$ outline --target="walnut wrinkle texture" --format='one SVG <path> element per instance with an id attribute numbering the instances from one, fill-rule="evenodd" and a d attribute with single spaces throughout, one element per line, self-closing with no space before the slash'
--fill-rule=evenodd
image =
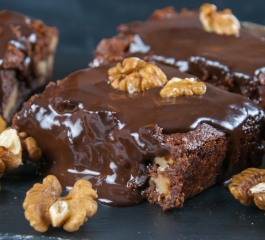
<path id="1" fill-rule="evenodd" d="M 229 189 L 233 196 L 243 204 L 246 205 L 250 205 L 253 199 L 257 207 L 263 210 L 265 210 L 265 169 L 249 168 L 238 174 L 232 177 L 232 181 L 228 186 Z"/>
<path id="2" fill-rule="evenodd" d="M 200 12 L 199 17 L 205 31 L 209 32 L 213 32 L 220 35 L 235 35 L 239 34 L 240 28 L 240 23 L 237 18 L 233 15 L 230 9 L 224 9 L 223 11 L 217 12 L 217 9 L 215 5 L 206 3 L 200 7 Z"/>
<path id="3" fill-rule="evenodd" d="M 1 176 L 5 173 L 21 165 L 22 165 L 22 149 L 20 139 L 16 130 L 9 128 L 11 129 L 7 129 L 0 134 L 0 176 Z"/>
<path id="4" fill-rule="evenodd" d="M 66 231 L 71 232 L 78 230 L 80 226 L 84 224 L 88 219 L 96 213 L 97 209 L 97 202 L 94 200 L 98 197 L 96 191 L 92 188 L 92 184 L 88 181 L 82 179 L 77 181 L 67 196 L 61 198 L 62 188 L 59 182 L 55 176 L 50 175 L 43 179 L 43 184 L 36 183 L 27 193 L 23 205 L 25 212 L 25 217 L 30 223 L 30 224 L 36 231 L 43 232 L 47 231 L 50 224 L 54 227 L 63 227 Z"/>
<path id="5" fill-rule="evenodd" d="M 160 92 L 161 97 L 165 98 L 176 97 L 185 95 L 188 96 L 197 95 L 201 95 L 205 93 L 206 91 L 206 86 L 203 82 L 199 82 L 194 79 L 196 78 L 187 78 L 183 79 L 177 78 L 173 78 L 167 82 Z"/>
<path id="6" fill-rule="evenodd" d="M 23 151 L 23 156 L 25 155 L 26 158 L 31 161 L 36 163 L 36 162 L 40 161 L 40 160 L 42 156 L 42 150 L 39 148 L 35 139 L 27 135 L 28 134 L 24 132 L 20 132 L 19 135 L 20 138 Z"/>
<path id="7" fill-rule="evenodd" d="M 131 94 L 135 92 L 139 92 L 144 91 L 151 88 L 161 87 L 166 83 L 167 79 L 165 75 L 160 68 L 155 65 L 151 63 L 146 62 L 135 57 L 130 58 L 126 58 L 122 63 L 118 63 L 115 67 L 110 68 L 108 71 L 109 80 L 112 87 L 123 91 L 127 91 Z"/>
<path id="8" fill-rule="evenodd" d="M 29 160 L 36 162 L 40 160 L 42 156 L 42 151 L 38 147 L 36 141 L 32 137 L 28 137 L 25 132 L 18 133 L 16 129 L 9 128 L 5 130 L 0 134 L 0 176 L 17 167 L 23 164 L 22 161 L 22 155 L 25 156 Z"/>

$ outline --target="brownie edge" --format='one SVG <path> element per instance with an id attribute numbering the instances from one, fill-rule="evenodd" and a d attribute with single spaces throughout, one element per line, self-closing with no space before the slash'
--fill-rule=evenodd
<path id="1" fill-rule="evenodd" d="M 48 27 L 40 20 L 36 20 L 19 13 L 4 10 L 0 12 L 0 72 L 2 70 L 0 86 L 1 90 L 0 101 L 0 112 L 4 119 L 8 122 L 11 120 L 14 113 L 18 111 L 23 102 L 27 100 L 30 96 L 40 89 L 45 86 L 52 75 L 54 54 L 58 41 L 58 30 L 54 27 Z"/>
<path id="2" fill-rule="evenodd" d="M 168 135 L 159 134 L 162 142 L 163 142 L 170 148 L 171 156 L 163 157 L 155 157 L 154 162 L 150 169 L 150 186 L 146 191 L 148 202 L 160 204 L 164 211 L 175 207 L 182 207 L 184 200 L 193 196 L 201 192 L 216 183 L 221 174 L 223 174 L 223 166 L 227 150 L 228 139 L 224 133 L 207 124 L 203 123 L 194 130 L 187 133 L 179 133 Z"/>

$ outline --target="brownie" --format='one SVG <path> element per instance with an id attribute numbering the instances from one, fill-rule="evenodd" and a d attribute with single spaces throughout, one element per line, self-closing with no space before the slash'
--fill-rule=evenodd
<path id="1" fill-rule="evenodd" d="M 148 56 L 159 62 L 177 67 L 182 71 L 192 74 L 203 80 L 228 91 L 240 94 L 249 98 L 257 103 L 265 110 L 265 27 L 253 23 L 245 22 L 241 22 L 241 27 L 238 35 L 222 35 L 205 31 L 199 17 L 199 11 L 189 11 L 185 9 L 178 13 L 171 7 L 156 11 L 149 19 L 144 22 L 139 21 L 128 24 L 123 24 L 118 27 L 119 34 L 109 39 L 104 39 L 99 43 L 95 52 L 95 60 L 90 64 L 92 67 L 108 63 L 116 59 L 120 60 L 126 57 L 133 56 L 137 56 L 141 58 Z"/>
<path id="2" fill-rule="evenodd" d="M 167 158 L 155 157 L 154 164 L 150 168 L 150 176 L 149 187 L 146 192 L 148 196 L 148 200 L 152 203 L 158 203 L 165 210 L 175 207 L 182 207 L 184 200 L 197 194 L 218 182 L 218 178 L 222 175 L 223 161 L 225 159 L 228 148 L 228 139 L 224 132 L 219 131 L 206 123 L 202 123 L 194 130 L 187 133 L 175 133 L 168 135 L 162 134 L 162 131 L 158 131 L 157 138 L 170 149 L 171 154 L 171 158 Z"/>
<path id="3" fill-rule="evenodd" d="M 25 100 L 26 100 L 36 91 L 46 85 L 48 80 L 52 76 L 53 61 L 55 49 L 58 41 L 58 33 L 56 28 L 45 26 L 42 21 L 33 19 L 27 16 L 17 13 L 3 10 L 0 13 L 0 84 L 1 91 L 0 114 L 5 120 L 10 122 L 14 114 L 19 108 Z"/>
<path id="4" fill-rule="evenodd" d="M 185 199 L 191 197 L 218 182 L 228 178 L 249 166 L 257 166 L 261 164 L 264 151 L 263 143 L 264 113 L 255 103 L 240 95 L 227 92 L 206 83 L 207 91 L 201 96 L 181 96 L 173 98 L 162 98 L 159 93 L 162 87 L 152 88 L 142 92 L 136 92 L 132 94 L 112 88 L 108 79 L 108 69 L 116 64 L 109 64 L 98 67 L 81 70 L 71 74 L 61 81 L 49 84 L 43 93 L 33 96 L 13 118 L 13 127 L 20 131 L 25 131 L 36 140 L 43 152 L 45 161 L 40 166 L 39 173 L 45 176 L 49 174 L 56 175 L 64 187 L 71 187 L 77 179 L 83 178 L 91 181 L 99 196 L 98 201 L 111 206 L 129 206 L 138 204 L 147 199 L 151 202 L 156 202 L 165 210 L 175 207 L 181 207 Z M 175 68 L 158 63 L 156 64 L 166 74 L 167 80 L 173 77 L 188 78 L 194 77 Z"/>

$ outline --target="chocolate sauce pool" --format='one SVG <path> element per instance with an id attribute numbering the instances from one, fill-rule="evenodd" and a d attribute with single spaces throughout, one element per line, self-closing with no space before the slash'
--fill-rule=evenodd
<path id="1" fill-rule="evenodd" d="M 83 178 L 91 181 L 98 193 L 100 202 L 114 206 L 128 206 L 138 204 L 146 198 L 141 194 L 147 179 L 147 166 L 155 156 L 166 156 L 170 151 L 155 139 L 152 132 L 156 126 L 163 128 L 163 133 L 167 134 L 179 132 L 186 132 L 196 128 L 201 122 L 206 122 L 227 134 L 230 138 L 228 150 L 230 154 L 235 153 L 238 142 L 244 137 L 242 127 L 247 118 L 255 117 L 258 122 L 263 116 L 263 112 L 252 102 L 241 96 L 229 93 L 208 85 L 206 93 L 201 96 L 185 96 L 169 99 L 161 98 L 159 94 L 160 88 L 156 88 L 143 92 L 130 95 L 126 92 L 113 89 L 107 79 L 107 70 L 114 65 L 109 65 L 91 69 L 80 70 L 72 74 L 56 85 L 52 84 L 41 94 L 35 96 L 26 104 L 21 112 L 17 114 L 13 121 L 14 127 L 21 131 L 25 131 L 37 140 L 38 144 L 44 153 L 45 163 L 41 166 L 40 171 L 44 175 L 53 174 L 58 177 L 63 186 L 72 186 L 76 180 Z M 175 68 L 157 64 L 165 73 L 168 79 L 175 77 L 189 77 L 189 75 L 180 72 Z M 256 166 L 261 160 L 258 153 L 248 160 Z M 225 160 L 229 172 L 229 156 Z M 131 184 L 138 185 L 137 189 L 130 188 Z"/>

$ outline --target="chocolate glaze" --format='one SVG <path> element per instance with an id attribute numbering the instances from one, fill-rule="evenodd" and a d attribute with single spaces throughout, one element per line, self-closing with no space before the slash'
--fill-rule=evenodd
<path id="1" fill-rule="evenodd" d="M 126 206 L 138 204 L 146 198 L 140 193 L 146 183 L 147 175 L 147 166 L 155 156 L 165 156 L 171 153 L 163 144 L 159 144 L 153 133 L 157 127 L 163 128 L 163 134 L 169 134 L 179 132 L 186 132 L 196 128 L 200 123 L 205 122 L 226 133 L 229 138 L 229 154 L 226 159 L 226 167 L 229 172 L 231 157 L 235 152 L 240 141 L 245 138 L 243 126 L 248 119 L 253 123 L 260 122 L 263 118 L 263 112 L 254 103 L 239 95 L 229 93 L 207 84 L 207 92 L 201 96 L 184 96 L 176 98 L 166 99 L 160 97 L 159 92 L 162 88 L 156 88 L 143 92 L 130 95 L 126 92 L 113 89 L 107 79 L 107 70 L 114 65 L 108 65 L 90 69 L 80 70 L 70 75 L 56 85 L 51 83 L 46 89 L 43 94 L 35 95 L 13 119 L 13 126 L 20 131 L 25 131 L 37 140 L 39 146 L 43 150 L 45 161 L 40 170 L 44 175 L 51 174 L 56 175 L 64 186 L 72 186 L 77 179 L 84 178 L 91 181 L 98 193 L 100 202 L 114 206 Z M 175 68 L 157 64 L 166 74 L 168 79 L 175 77 L 190 77 L 190 75 L 180 72 Z M 258 165 L 261 160 L 260 153 L 263 149 L 257 142 L 257 149 L 253 149 L 254 155 L 247 160 L 244 152 L 242 161 L 249 161 L 250 165 Z M 136 189 L 129 188 L 136 185 Z"/>
<path id="2" fill-rule="evenodd" d="M 187 61 L 192 56 L 197 57 L 195 56 L 203 57 L 209 60 L 215 61 L 221 65 L 229 66 L 230 72 L 236 72 L 243 73 L 252 77 L 256 70 L 265 67 L 265 28 L 256 26 L 254 29 L 253 25 L 245 23 L 241 23 L 241 28 L 238 36 L 234 36 L 220 35 L 204 31 L 199 19 L 198 13 L 194 12 L 188 14 L 179 14 L 170 19 L 157 20 L 151 20 L 144 22 L 136 22 L 120 27 L 121 32 L 127 34 L 138 34 L 146 46 L 147 44 L 150 48 L 146 55 L 152 55 L 161 56 L 167 58 L 173 58 L 176 60 L 183 60 Z"/>
<path id="3" fill-rule="evenodd" d="M 116 45 L 119 43 L 112 41 L 109 42 L 117 49 L 116 54 L 127 57 L 132 55 L 145 56 L 152 56 L 155 60 L 176 66 L 185 71 L 224 89 L 243 95 L 253 100 L 258 103 L 264 108 L 265 95 L 264 84 L 259 82 L 259 74 L 265 71 L 265 27 L 254 24 L 241 22 L 241 27 L 239 35 L 234 36 L 220 35 L 204 31 L 199 19 L 199 15 L 197 11 L 186 11 L 182 13 L 176 13 L 169 16 L 165 10 L 165 18 L 159 19 L 152 18 L 144 22 L 135 22 L 128 24 L 124 24 L 118 27 L 120 34 L 117 38 L 120 42 L 123 38 L 125 43 L 129 39 L 134 38 L 133 42 L 122 52 Z M 113 53 L 109 50 L 103 54 L 107 59 Z M 97 48 L 96 55 L 102 55 Z M 102 47 L 100 50 L 107 50 Z"/>

